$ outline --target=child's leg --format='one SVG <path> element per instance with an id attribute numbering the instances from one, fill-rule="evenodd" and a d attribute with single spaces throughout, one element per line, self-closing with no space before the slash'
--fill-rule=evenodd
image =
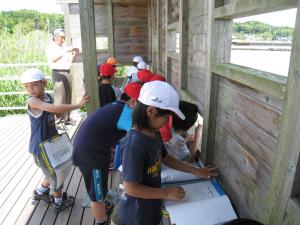
<path id="1" fill-rule="evenodd" d="M 104 170 L 105 169 L 95 169 L 84 167 L 80 167 L 79 165 L 79 168 L 83 176 L 86 188 L 86 189 L 91 200 L 91 207 L 93 215 L 96 221 L 96 225 L 101 225 L 106 223 L 105 203 L 105 199 L 107 194 L 108 171 L 108 169 Z"/>

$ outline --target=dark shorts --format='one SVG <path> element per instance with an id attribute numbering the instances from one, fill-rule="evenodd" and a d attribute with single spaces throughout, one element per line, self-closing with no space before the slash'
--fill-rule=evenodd
<path id="1" fill-rule="evenodd" d="M 83 176 L 87 192 L 92 202 L 100 202 L 104 201 L 107 194 L 108 188 L 108 168 L 107 170 L 103 169 L 95 169 L 79 166 L 79 168 Z"/>

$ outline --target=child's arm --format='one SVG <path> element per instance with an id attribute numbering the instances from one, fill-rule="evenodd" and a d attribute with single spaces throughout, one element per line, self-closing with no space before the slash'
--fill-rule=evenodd
<path id="1" fill-rule="evenodd" d="M 174 169 L 184 172 L 191 173 L 201 178 L 208 179 L 212 177 L 218 176 L 219 174 L 217 171 L 217 167 L 213 167 L 209 166 L 202 168 L 197 168 L 193 166 L 192 165 L 178 160 L 170 155 L 167 155 L 167 156 L 163 158 L 163 163 L 168 166 Z"/>
<path id="2" fill-rule="evenodd" d="M 194 162 L 197 158 L 198 157 L 200 152 L 198 151 L 198 147 L 200 143 L 202 135 L 202 125 L 198 124 L 198 125 L 195 130 L 194 137 L 194 139 L 189 150 L 190 150 L 191 156 L 191 161 Z"/>
<path id="3" fill-rule="evenodd" d="M 176 201 L 180 201 L 185 195 L 183 188 L 179 187 L 160 188 L 156 188 L 136 183 L 128 182 L 124 181 L 124 185 L 126 194 L 129 195 L 133 197 L 145 199 L 159 199 Z"/>
<path id="4" fill-rule="evenodd" d="M 45 102 L 38 98 L 33 98 L 29 101 L 29 105 L 30 109 L 36 109 L 53 113 L 57 113 L 57 114 L 66 112 L 77 109 L 83 107 L 85 103 L 89 100 L 89 96 L 85 95 L 84 95 L 81 101 L 77 104 L 64 104 L 56 105 L 48 103 Z"/>

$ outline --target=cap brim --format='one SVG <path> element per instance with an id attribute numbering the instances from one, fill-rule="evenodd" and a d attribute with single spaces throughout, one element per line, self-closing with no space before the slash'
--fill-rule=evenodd
<path id="1" fill-rule="evenodd" d="M 163 109 L 169 110 L 175 113 L 181 120 L 185 120 L 185 115 L 177 108 L 168 107 Z"/>

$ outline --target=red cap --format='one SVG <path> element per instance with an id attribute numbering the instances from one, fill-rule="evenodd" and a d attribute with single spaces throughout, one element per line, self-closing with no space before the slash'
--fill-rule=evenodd
<path id="1" fill-rule="evenodd" d="M 138 78 L 140 82 L 145 83 L 150 82 L 153 75 L 151 71 L 146 69 L 142 69 L 144 70 L 140 70 L 137 74 Z"/>
<path id="2" fill-rule="evenodd" d="M 150 81 L 156 81 L 157 80 L 162 81 L 166 81 L 166 80 L 162 75 L 158 74 L 153 74 L 153 76 L 152 76 Z"/>
<path id="3" fill-rule="evenodd" d="M 124 90 L 124 94 L 125 93 L 130 97 L 134 99 L 138 99 L 140 92 L 141 88 L 142 88 L 141 84 L 137 83 L 139 82 L 134 82 L 132 83 L 131 83 L 125 86 Z"/>
<path id="4" fill-rule="evenodd" d="M 111 75 L 115 74 L 116 70 L 115 69 L 112 65 L 108 63 L 105 63 L 99 66 L 100 75 L 105 76 L 113 76 Z"/>

